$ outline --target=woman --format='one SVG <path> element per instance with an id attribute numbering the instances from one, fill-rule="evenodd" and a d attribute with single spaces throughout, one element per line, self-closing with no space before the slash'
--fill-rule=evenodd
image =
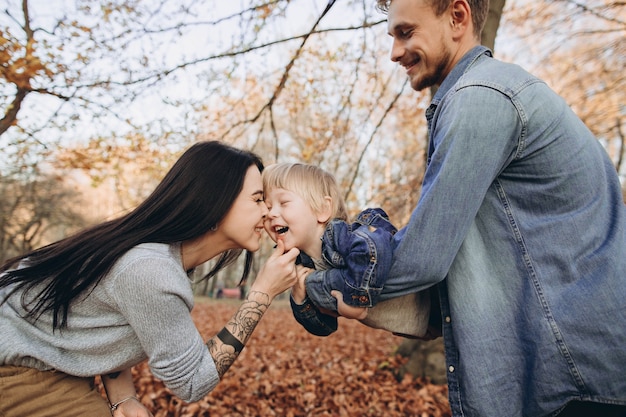
<path id="1" fill-rule="evenodd" d="M 259 156 L 216 142 L 196 143 L 183 154 L 151 195 L 132 212 L 6 262 L 0 271 L 0 416 L 111 416 L 139 417 L 151 415 L 136 398 L 129 368 L 146 359 L 154 375 L 184 401 L 197 401 L 213 389 L 236 358 L 275 296 L 290 288 L 296 281 L 295 262 L 297 248 L 284 253 L 282 242 L 258 274 L 239 310 L 218 334 L 204 343 L 190 316 L 193 298 L 189 273 L 197 266 L 220 255 L 209 277 L 234 261 L 244 248 L 247 252 L 242 281 L 249 273 L 253 252 L 258 249 L 267 209 L 263 200 L 261 173 L 263 166 Z M 101 374 L 111 408 L 94 388 L 92 378 Z"/>

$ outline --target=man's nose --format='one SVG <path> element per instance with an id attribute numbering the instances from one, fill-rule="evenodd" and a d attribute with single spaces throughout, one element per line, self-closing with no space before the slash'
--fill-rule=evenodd
<path id="1" fill-rule="evenodd" d="M 402 57 L 404 53 L 404 49 L 398 41 L 394 38 L 393 42 L 392 40 L 391 54 L 390 58 L 392 62 L 399 62 Z"/>

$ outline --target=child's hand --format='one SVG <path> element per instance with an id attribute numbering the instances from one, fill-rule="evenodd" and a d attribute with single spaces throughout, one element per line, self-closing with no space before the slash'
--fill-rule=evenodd
<path id="1" fill-rule="evenodd" d="M 338 313 L 342 316 L 347 318 L 361 320 L 366 318 L 368 313 L 368 308 L 364 307 L 356 307 L 347 305 L 343 300 L 343 297 L 340 291 L 334 290 L 330 292 L 337 300 Z"/>
<path id="2" fill-rule="evenodd" d="M 302 265 L 296 265 L 297 283 L 292 287 L 291 294 L 292 298 L 296 304 L 303 304 L 306 297 L 306 293 L 305 280 L 309 273 L 313 271 L 313 270 Z"/>

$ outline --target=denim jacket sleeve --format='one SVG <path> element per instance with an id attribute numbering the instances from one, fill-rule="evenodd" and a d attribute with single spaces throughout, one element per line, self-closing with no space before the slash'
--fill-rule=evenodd
<path id="1" fill-rule="evenodd" d="M 496 190 L 498 186 L 497 178 L 506 166 L 519 156 L 523 133 L 521 119 L 514 102 L 504 94 L 493 89 L 473 86 L 458 87 L 446 93 L 446 100 L 438 106 L 435 99 L 427 112 L 427 119 L 431 128 L 428 162 L 419 203 L 413 212 L 408 225 L 395 235 L 396 245 L 390 276 L 397 282 L 399 276 L 414 277 L 404 282 L 412 284 L 414 290 L 421 290 L 441 281 L 445 278 L 484 200 L 489 189 Z M 489 123 L 484 123 L 485 116 L 489 114 Z"/>
<path id="2" fill-rule="evenodd" d="M 295 319 L 299 323 L 310 333 L 319 336 L 327 336 L 336 331 L 338 327 L 338 322 L 336 317 L 321 313 L 308 297 L 306 297 L 303 304 L 298 304 L 290 297 L 291 308 Z"/>
<path id="3" fill-rule="evenodd" d="M 387 214 L 380 208 L 370 208 L 361 212 L 354 223 L 350 224 L 340 220 L 334 220 L 328 225 L 323 238 L 322 250 L 324 259 L 331 267 L 326 270 L 313 272 L 307 279 L 306 284 L 307 294 L 317 306 L 337 311 L 337 301 L 330 293 L 333 289 L 340 291 L 346 304 L 358 307 L 372 307 L 377 303 L 391 264 L 392 252 L 392 239 L 396 229 L 389 221 Z"/>

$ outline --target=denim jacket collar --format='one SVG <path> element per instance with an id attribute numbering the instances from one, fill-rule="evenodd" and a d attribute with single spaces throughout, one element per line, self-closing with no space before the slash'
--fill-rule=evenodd
<path id="1" fill-rule="evenodd" d="M 475 62 L 483 55 L 492 56 L 492 51 L 483 46 L 476 46 L 466 53 L 443 81 L 441 85 L 438 89 L 425 113 L 425 115 L 427 122 L 428 136 L 431 136 L 432 121 L 436 110 L 438 106 L 448 92 Z M 428 163 L 430 163 L 430 159 L 434 150 L 433 144 L 429 140 L 428 155 Z"/>
<path id="2" fill-rule="evenodd" d="M 487 47 L 481 46 L 476 46 L 466 53 L 443 81 L 432 100 L 432 105 L 438 105 L 442 98 L 476 60 L 483 55 L 492 56 L 492 52 Z"/>

